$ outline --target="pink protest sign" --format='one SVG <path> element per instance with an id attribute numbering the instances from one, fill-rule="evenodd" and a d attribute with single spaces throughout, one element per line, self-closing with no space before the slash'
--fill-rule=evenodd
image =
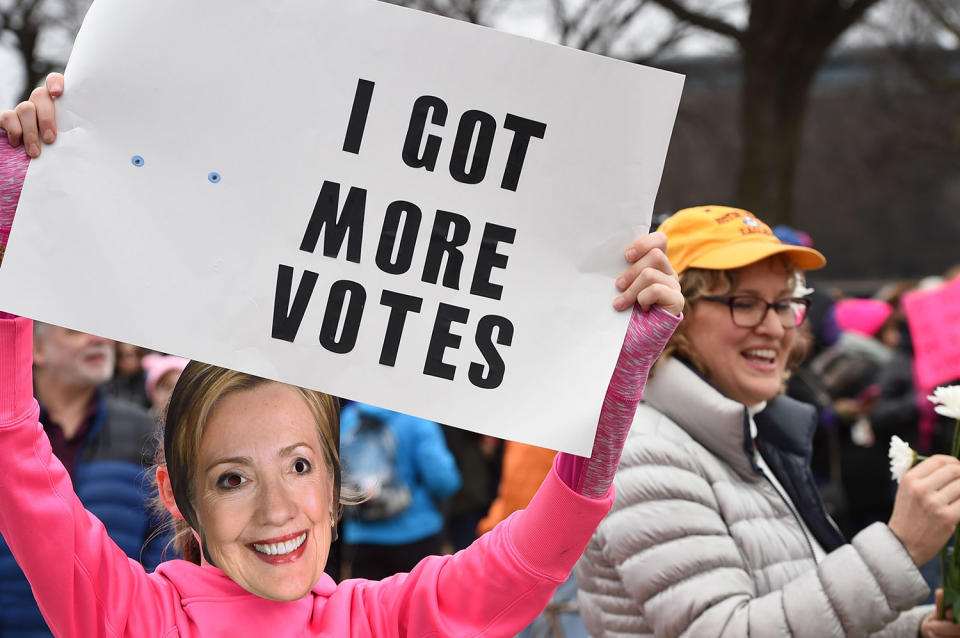
<path id="1" fill-rule="evenodd" d="M 915 292 L 905 296 L 902 303 L 907 316 L 915 351 L 915 368 L 918 388 L 928 388 L 960 378 L 960 276 L 936 289 Z"/>

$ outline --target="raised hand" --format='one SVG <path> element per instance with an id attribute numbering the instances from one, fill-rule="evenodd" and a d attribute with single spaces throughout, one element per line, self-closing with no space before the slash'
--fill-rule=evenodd
<path id="1" fill-rule="evenodd" d="M 576 492 L 592 498 L 600 498 L 606 494 L 615 474 L 625 441 L 650 370 L 679 323 L 684 301 L 677 276 L 666 256 L 667 237 L 661 233 L 652 233 L 635 241 L 625 254 L 631 265 L 617 280 L 617 287 L 623 292 L 613 303 L 617 309 L 634 308 L 617 364 L 603 402 L 593 449 L 589 459 L 562 453 L 558 457 L 558 471 L 562 480 Z"/>
<path id="2" fill-rule="evenodd" d="M 667 238 L 663 233 L 655 232 L 636 239 L 625 252 L 625 258 L 631 265 L 617 278 L 616 285 L 621 294 L 614 299 L 614 307 L 618 310 L 624 310 L 637 303 L 645 313 L 654 305 L 658 305 L 675 316 L 679 316 L 683 310 L 684 302 L 677 276 L 666 255 Z"/>
<path id="3" fill-rule="evenodd" d="M 57 73 L 48 74 L 44 87 L 35 88 L 28 100 L 20 103 L 13 109 L 0 112 L 0 125 L 7 133 L 7 142 L 12 146 L 24 145 L 29 156 L 35 158 L 41 154 L 41 141 L 48 144 L 54 142 L 57 136 L 54 100 L 64 92 L 64 75 Z"/>

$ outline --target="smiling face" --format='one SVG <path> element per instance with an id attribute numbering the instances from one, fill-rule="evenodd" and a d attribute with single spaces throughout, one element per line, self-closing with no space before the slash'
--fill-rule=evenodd
<path id="1" fill-rule="evenodd" d="M 791 349 L 795 338 L 796 328 L 784 328 L 773 311 L 767 312 L 762 323 L 754 328 L 742 328 L 733 324 L 728 305 L 700 300 L 690 308 L 687 318 L 686 334 L 691 354 L 703 365 L 708 380 L 728 397 L 749 406 L 771 399 L 779 393 Z M 738 270 L 736 287 L 731 292 L 709 291 L 705 294 L 754 295 L 770 302 L 792 296 L 793 291 L 787 269 L 781 260 L 766 259 Z"/>
<path id="2" fill-rule="evenodd" d="M 309 592 L 323 574 L 331 540 L 332 494 L 333 477 L 325 461 L 315 418 L 303 397 L 294 388 L 272 382 L 229 394 L 216 404 L 204 429 L 197 458 L 197 471 L 192 491 L 197 517 L 212 561 L 240 586 L 263 598 L 284 601 L 297 600 Z"/>

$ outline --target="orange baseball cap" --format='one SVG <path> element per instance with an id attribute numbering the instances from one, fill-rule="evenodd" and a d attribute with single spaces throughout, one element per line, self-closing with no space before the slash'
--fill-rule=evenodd
<path id="1" fill-rule="evenodd" d="M 734 269 L 749 265 L 776 254 L 783 254 L 802 270 L 811 270 L 823 267 L 827 261 L 819 251 L 809 248 L 784 244 L 774 235 L 769 226 L 746 210 L 722 206 L 711 205 L 684 209 L 677 212 L 664 221 L 658 229 L 668 236 L 667 255 L 675 270 L 680 273 L 689 268 L 698 268 L 719 270 Z"/>

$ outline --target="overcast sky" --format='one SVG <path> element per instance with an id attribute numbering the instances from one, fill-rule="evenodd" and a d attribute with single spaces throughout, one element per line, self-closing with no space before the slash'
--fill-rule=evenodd
<path id="1" fill-rule="evenodd" d="M 554 43 L 557 37 L 549 20 L 545 18 L 549 10 L 550 0 L 512 0 L 504 13 L 499 16 L 494 26 L 501 30 Z M 869 13 L 865 23 L 849 30 L 841 44 L 849 46 L 881 43 L 883 25 L 899 23 L 902 19 L 896 4 L 907 0 L 883 0 Z M 19 57 L 10 47 L 4 47 L 5 41 L 0 40 L 0 108 L 13 108 L 23 82 Z M 671 17 L 656 6 L 645 11 L 643 18 L 624 40 L 620 50 L 614 50 L 616 54 L 629 54 L 637 50 L 636 41 L 653 40 L 670 26 Z M 700 31 L 683 40 L 675 50 L 675 55 L 696 56 L 730 54 L 734 49 L 729 39 Z M 47 54 L 58 59 L 66 59 L 72 43 L 62 35 L 52 34 L 42 43 Z M 747 15 L 741 10 L 727 10 L 724 18 L 739 26 L 744 24 Z M 941 41 L 942 46 L 956 48 L 960 45 L 954 36 L 943 31 Z M 567 0 L 571 3 L 596 0 Z M 703 0 L 703 2 L 716 2 L 716 0 Z"/>

